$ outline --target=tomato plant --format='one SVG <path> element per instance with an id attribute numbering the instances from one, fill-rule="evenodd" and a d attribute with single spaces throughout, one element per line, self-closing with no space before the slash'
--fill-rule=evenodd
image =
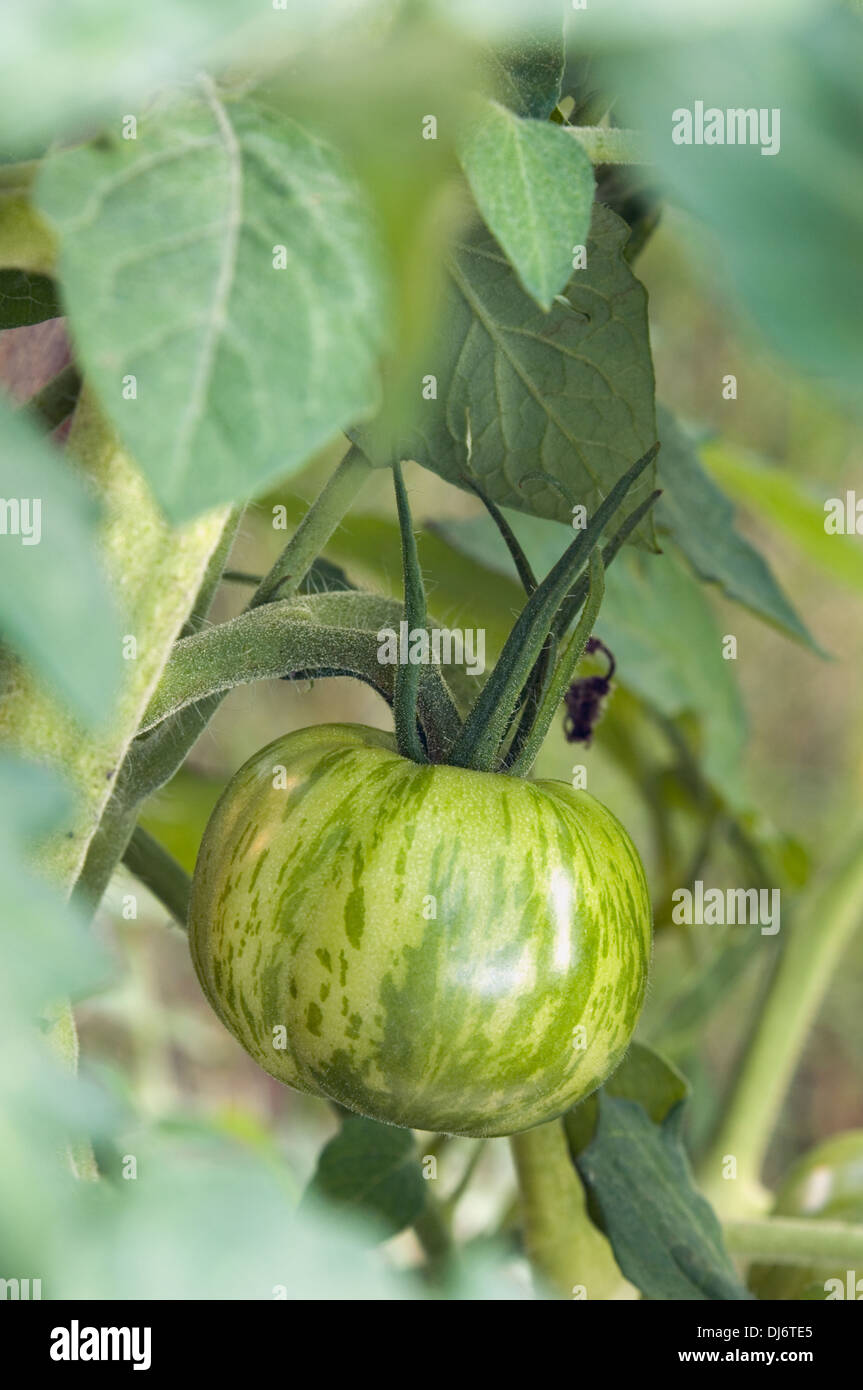
<path id="1" fill-rule="evenodd" d="M 39 1268 L 52 1297 L 566 1298 L 667 1303 L 794 1298 L 828 1272 L 863 1270 L 863 1214 L 851 1193 L 857 1142 L 829 1136 L 860 1125 L 857 1012 L 863 867 L 859 816 L 859 607 L 863 584 L 854 460 L 859 420 L 861 18 L 850 7 L 692 6 L 609 3 L 300 5 L 162 0 L 118 16 L 108 0 L 73 0 L 60 27 L 39 3 L 0 23 L 0 680 L 0 862 L 10 889 L 0 935 L 0 1282 Z"/>

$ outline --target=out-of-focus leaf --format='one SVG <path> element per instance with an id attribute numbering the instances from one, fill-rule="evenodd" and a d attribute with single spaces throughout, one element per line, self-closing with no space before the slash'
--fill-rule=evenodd
<path id="1" fill-rule="evenodd" d="M 481 229 L 452 257 L 450 286 L 441 315 L 441 330 L 428 355 L 428 372 L 436 378 L 436 398 L 422 401 L 412 430 L 397 446 L 402 457 L 413 459 L 461 487 L 473 475 L 496 503 L 543 517 L 569 521 L 574 503 L 592 513 L 613 484 L 655 441 L 654 382 L 647 327 L 646 294 L 622 255 L 629 229 L 605 207 L 595 203 L 585 269 L 575 271 L 563 295 L 545 315 L 523 289 L 494 239 Z M 627 499 L 627 509 L 643 500 L 653 488 L 653 468 L 646 470 Z M 653 530 L 644 524 L 641 539 L 649 544 Z"/>
<path id="2" fill-rule="evenodd" d="M 595 629 L 615 654 L 618 678 L 657 710 L 671 719 L 690 714 L 699 726 L 700 761 L 707 779 L 734 805 L 742 805 L 741 760 L 746 731 L 744 708 L 734 673 L 734 662 L 723 658 L 721 634 L 702 587 L 672 555 L 648 556 L 628 551 L 621 553 L 607 572 L 605 597 Z"/>
<path id="3" fill-rule="evenodd" d="M 519 116 L 547 120 L 560 99 L 565 57 L 562 25 L 560 35 L 554 39 L 538 39 L 527 36 L 517 45 L 494 49 L 488 55 L 488 68 L 499 99 Z"/>
<path id="4" fill-rule="evenodd" d="M 39 180 L 39 205 L 61 234 L 60 272 L 71 324 L 84 364 L 107 411 L 172 520 L 183 520 L 224 500 L 246 497 L 277 475 L 294 471 L 345 424 L 369 412 L 379 397 L 376 360 L 382 337 L 384 288 L 376 240 L 358 193 L 331 150 L 292 121 L 244 102 L 223 103 L 210 83 L 203 82 L 201 93 L 148 115 L 134 142 L 119 137 L 51 155 Z"/>
<path id="5" fill-rule="evenodd" d="M 863 157 L 858 136 L 863 118 L 863 89 L 859 80 L 863 53 L 863 18 L 848 7 L 835 6 L 788 27 L 766 25 L 689 40 L 660 38 L 615 54 L 608 72 L 609 83 L 619 94 L 620 118 L 643 129 L 658 178 L 675 198 L 710 229 L 710 254 L 724 263 L 740 306 L 757 324 L 772 347 L 851 406 L 859 409 L 861 366 L 860 305 L 863 300 L 863 264 L 857 250 L 863 236 Z M 694 112 L 696 101 L 721 112 L 749 112 L 766 126 L 751 143 L 695 143 L 676 143 L 671 136 L 676 112 Z"/>
<path id="6" fill-rule="evenodd" d="M 86 131 L 94 121 L 130 113 L 140 117 L 150 95 L 173 80 L 194 74 L 211 59 L 236 60 L 248 54 L 292 53 L 299 38 L 341 22 L 356 6 L 355 0 L 323 0 L 311 6 L 303 0 L 287 0 L 280 6 L 249 6 L 246 0 L 159 0 L 124 11 L 111 0 L 68 0 L 60 7 L 48 0 L 31 0 L 25 5 L 4 7 L 0 48 L 0 89 L 5 94 L 0 129 L 0 148 L 34 154 L 42 144 L 71 129 Z"/>
<path id="7" fill-rule="evenodd" d="M 53 272 L 56 249 L 54 234 L 33 206 L 31 196 L 34 164 L 29 163 L 22 165 L 0 166 L 0 267 L 26 272 L 35 276 L 47 276 Z"/>
<path id="8" fill-rule="evenodd" d="M 40 436 L 29 420 L 0 402 L 0 495 L 2 502 L 0 549 L 0 636 L 37 671 L 44 683 L 68 702 L 76 716 L 93 725 L 106 718 L 119 687 L 122 665 L 120 620 L 106 576 L 97 556 L 98 508 L 72 464 Z"/>
<path id="9" fill-rule="evenodd" d="M 712 441 L 701 447 L 701 459 L 708 471 L 738 503 L 758 516 L 761 521 L 778 529 L 810 560 L 826 574 L 856 592 L 863 593 L 863 544 L 856 535 L 830 534 L 825 530 L 825 508 L 794 476 L 724 442 Z"/>
<path id="10" fill-rule="evenodd" d="M 590 226 L 594 189 L 593 168 L 585 151 L 561 127 L 550 122 L 524 119 L 495 102 L 487 102 L 460 142 L 460 159 L 481 214 L 515 270 L 522 285 L 543 310 L 550 309 L 554 296 L 564 289 L 572 273 L 574 247 L 585 244 Z"/>
<path id="11" fill-rule="evenodd" d="M 576 12 L 568 0 L 467 0 L 434 0 L 436 9 L 454 22 L 479 35 L 520 30 L 553 34 L 559 27 L 562 14 L 570 16 L 568 32 L 573 43 L 594 40 L 631 46 L 634 39 L 661 34 L 672 37 L 684 34 L 720 31 L 741 23 L 779 23 L 824 0 L 760 0 L 756 5 L 750 0 L 730 0 L 721 6 L 704 0 L 656 0 L 647 8 L 641 0 L 616 0 L 612 3 L 587 5 Z"/>
<path id="12" fill-rule="evenodd" d="M 339 1131 L 321 1152 L 316 1171 L 307 1191 L 307 1197 L 323 1199 L 329 1204 L 371 1217 L 386 1236 L 392 1235 L 412 1223 L 420 1213 L 425 1201 L 425 1187 L 412 1131 L 384 1125 L 362 1116 L 345 1115 Z"/>
<path id="13" fill-rule="evenodd" d="M 657 420 L 662 447 L 658 462 L 658 481 L 664 492 L 655 509 L 658 529 L 670 535 L 702 579 L 719 583 L 726 596 L 739 602 L 792 637 L 819 651 L 816 644 L 775 578 L 768 564 L 751 543 L 736 530 L 733 506 L 700 465 L 694 443 L 667 409 L 659 406 Z"/>
<path id="14" fill-rule="evenodd" d="M 7 269 L 0 271 L 0 330 L 36 324 L 61 315 L 63 311 L 60 305 L 54 281 L 47 276 L 29 274 L 22 270 Z"/>

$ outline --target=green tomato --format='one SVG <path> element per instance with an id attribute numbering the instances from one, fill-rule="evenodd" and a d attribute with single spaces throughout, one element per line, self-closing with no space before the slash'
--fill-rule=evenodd
<path id="1" fill-rule="evenodd" d="M 790 1217 L 817 1217 L 854 1224 L 863 1223 L 863 1129 L 839 1134 L 810 1150 L 791 1166 L 777 1189 L 772 1215 Z M 796 1265 L 767 1266 L 759 1265 L 750 1270 L 749 1285 L 761 1300 L 799 1300 L 810 1297 L 822 1298 L 826 1296 L 825 1284 L 828 1279 L 838 1279 L 845 1289 L 847 1271 L 826 1265 L 807 1267 Z"/>
<path id="2" fill-rule="evenodd" d="M 560 782 L 525 780 L 441 765 L 419 765 L 398 755 L 392 736 L 360 726 L 321 726 L 283 736 L 252 757 L 229 783 L 207 826 L 196 866 L 190 912 L 190 947 L 202 988 L 224 1024 L 266 1071 L 296 1089 L 324 1096 L 366 1116 L 401 1126 L 476 1136 L 510 1134 L 555 1117 L 594 1090 L 620 1062 L 632 1035 L 644 996 L 651 944 L 651 915 L 643 868 L 633 844 L 615 817 L 595 799 Z"/>

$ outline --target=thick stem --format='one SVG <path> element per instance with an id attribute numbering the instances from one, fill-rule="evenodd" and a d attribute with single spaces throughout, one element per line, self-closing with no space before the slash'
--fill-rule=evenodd
<path id="1" fill-rule="evenodd" d="M 134 740 L 129 748 L 117 785 L 90 850 L 75 892 L 96 907 L 127 845 L 142 801 L 153 791 L 168 781 L 183 761 L 224 697 L 221 691 L 182 712 L 146 741 Z M 250 608 L 266 602 L 266 589 L 288 595 L 297 591 L 304 576 L 350 506 L 372 466 L 352 447 L 253 596 Z M 226 526 L 237 525 L 233 515 Z"/>
<path id="2" fill-rule="evenodd" d="M 447 1216 L 436 1201 L 428 1197 L 423 1209 L 415 1220 L 413 1229 L 426 1257 L 426 1269 L 431 1282 L 438 1283 L 443 1279 L 451 1262 L 454 1248 L 452 1235 Z"/>
<path id="3" fill-rule="evenodd" d="M 169 912 L 180 927 L 187 930 L 191 879 L 182 867 L 158 841 L 139 825 L 134 831 L 123 855 L 123 863 L 150 891 Z"/>
<path id="4" fill-rule="evenodd" d="M 582 1183 L 572 1163 L 562 1122 L 556 1120 L 512 1136 L 510 1142 L 521 1194 L 524 1243 L 540 1292 L 555 1298 L 622 1299 L 638 1298 L 638 1293 L 620 1272 L 606 1237 L 590 1222 Z"/>
<path id="5" fill-rule="evenodd" d="M 760 1204 L 760 1175 L 770 1137 L 808 1036 L 840 958 L 863 917 L 863 835 L 858 833 L 832 876 L 816 886 L 810 899 L 801 905 L 774 972 L 763 1009 L 757 1019 L 716 1136 L 702 1166 L 701 1177 L 705 1190 L 720 1212 L 742 1216 L 754 1212 Z M 723 1179 L 723 1166 L 728 1155 L 736 1159 L 736 1181 Z"/>
<path id="6" fill-rule="evenodd" d="M 774 1218 L 769 1220 L 729 1221 L 723 1227 L 725 1242 L 730 1253 L 738 1257 L 777 1264 L 801 1265 L 820 1264 L 859 1269 L 863 1263 L 863 1226 L 808 1218 Z"/>
<path id="7" fill-rule="evenodd" d="M 352 504 L 358 491 L 373 470 L 373 465 L 357 445 L 351 445 L 323 490 L 309 509 L 293 536 L 253 596 L 249 606 L 254 608 L 278 598 L 284 599 L 297 592 L 307 571 L 326 545 Z"/>

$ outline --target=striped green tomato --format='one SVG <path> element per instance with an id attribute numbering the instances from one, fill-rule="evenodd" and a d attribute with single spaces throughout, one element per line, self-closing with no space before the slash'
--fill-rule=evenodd
<path id="1" fill-rule="evenodd" d="M 419 765 L 398 755 L 392 736 L 359 725 L 314 727 L 282 737 L 249 759 L 228 785 L 207 826 L 196 867 L 190 913 L 190 947 L 202 988 L 224 1024 L 267 1072 L 299 1090 L 327 1097 L 361 1114 L 401 1126 L 476 1136 L 508 1135 L 555 1117 L 596 1088 L 620 1061 L 630 1041 L 644 995 L 651 943 L 651 914 L 642 865 L 629 837 L 614 816 L 594 798 L 557 781 L 535 782 L 443 765 Z"/>

